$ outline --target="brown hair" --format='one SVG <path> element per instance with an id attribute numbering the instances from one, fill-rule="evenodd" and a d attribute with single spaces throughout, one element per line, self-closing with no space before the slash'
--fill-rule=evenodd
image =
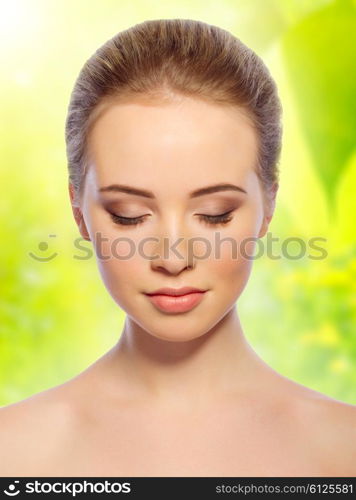
<path id="1" fill-rule="evenodd" d="M 275 83 L 261 58 L 228 31 L 213 25 L 191 19 L 160 19 L 144 21 L 118 33 L 99 48 L 85 63 L 78 76 L 71 95 L 66 122 L 65 133 L 69 175 L 77 200 L 81 196 L 88 162 L 87 138 L 91 126 L 106 106 L 121 99 L 128 100 L 136 96 L 168 101 L 176 94 L 204 99 L 216 104 L 236 106 L 247 112 L 258 135 L 258 158 L 255 169 L 264 189 L 264 196 L 278 183 L 278 164 L 282 136 L 281 116 L 282 110 Z"/>

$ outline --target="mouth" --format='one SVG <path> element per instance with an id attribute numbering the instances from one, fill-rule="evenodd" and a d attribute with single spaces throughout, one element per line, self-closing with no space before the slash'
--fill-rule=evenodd
<path id="1" fill-rule="evenodd" d="M 168 294 L 166 289 L 165 293 L 158 293 L 158 291 L 151 294 L 145 294 L 154 306 L 156 306 L 160 311 L 170 313 L 181 313 L 189 311 L 198 305 L 203 299 L 207 291 L 208 290 L 191 289 L 184 293 L 177 293 L 178 290 L 176 289 L 174 294 Z"/>
<path id="2" fill-rule="evenodd" d="M 153 292 L 149 292 L 146 294 L 150 296 L 157 295 L 179 296 L 180 296 L 192 293 L 203 292 L 207 291 L 206 290 L 198 288 L 192 287 L 186 286 L 188 287 L 175 288 L 167 287 L 158 289 Z"/>

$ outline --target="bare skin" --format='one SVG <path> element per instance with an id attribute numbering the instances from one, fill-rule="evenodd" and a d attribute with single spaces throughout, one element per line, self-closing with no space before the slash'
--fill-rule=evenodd
<path id="1" fill-rule="evenodd" d="M 154 476 L 247 476 L 251 477 L 316 476 L 335 476 L 344 477 L 356 475 L 356 408 L 304 387 L 280 375 L 262 361 L 246 342 L 243 347 L 249 364 L 241 361 L 246 371 L 246 387 L 230 378 L 228 385 L 218 394 L 212 391 L 209 397 L 197 397 L 189 403 L 173 396 L 170 400 L 157 394 L 141 392 L 135 384 L 129 385 L 125 379 L 125 363 L 118 367 L 117 345 L 78 376 L 60 386 L 45 391 L 25 400 L 0 409 L 0 470 L 2 476 L 101 476 L 105 477 Z"/>
<path id="2" fill-rule="evenodd" d="M 257 140 L 253 127 L 244 113 L 189 98 L 179 98 L 167 105 L 142 100 L 108 107 L 96 121 L 90 135 L 91 162 L 82 198 L 75 200 L 73 188 L 69 186 L 74 216 L 82 237 L 93 242 L 97 255 L 107 255 L 117 237 L 122 236 L 136 244 L 153 236 L 168 236 L 171 244 L 183 235 L 184 244 L 176 246 L 183 259 L 173 253 L 165 257 L 162 242 L 145 246 L 146 255 L 156 254 L 159 258 L 149 259 L 137 253 L 129 260 L 98 258 L 99 268 L 106 287 L 114 300 L 127 314 L 124 329 L 117 344 L 88 369 L 66 383 L 0 409 L 0 474 L 4 476 L 347 476 L 356 476 L 356 407 L 328 397 L 294 382 L 277 373 L 260 358 L 247 341 L 240 323 L 236 303 L 248 281 L 252 260 L 232 257 L 229 248 L 223 247 L 220 259 L 209 257 L 191 262 L 185 241 L 186 236 L 201 236 L 213 246 L 218 229 L 221 237 L 240 242 L 265 235 L 274 210 L 274 199 L 265 198 L 255 171 Z M 194 286 L 206 290 L 203 300 L 189 312 L 170 314 L 157 309 L 144 294 L 165 286 L 171 287 Z M 154 198 L 99 190 L 115 183 L 153 191 Z M 191 198 L 188 194 L 200 188 L 228 182 L 243 189 L 220 191 Z M 217 226 L 200 219 L 201 214 L 216 216 L 229 211 L 234 215 L 226 224 Z M 140 225 L 122 226 L 112 221 L 109 212 L 128 218 L 144 218 Z M 194 248 L 195 256 L 204 255 L 205 249 L 198 245 Z M 102 247 L 95 237 L 98 232 L 106 238 Z M 118 246 L 115 251 L 126 255 L 128 249 Z M 265 325 L 263 334 L 267 335 L 272 325 Z M 252 255 L 253 245 L 248 245 L 246 253 Z"/>

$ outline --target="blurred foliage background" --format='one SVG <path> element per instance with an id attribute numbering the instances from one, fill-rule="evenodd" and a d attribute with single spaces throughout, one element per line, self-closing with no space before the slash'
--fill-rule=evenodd
<path id="1" fill-rule="evenodd" d="M 1 114 L 1 213 L 0 405 L 6 405 L 68 380 L 91 364 L 118 340 L 124 321 L 124 313 L 118 309 L 103 285 L 94 259 L 80 260 L 73 243 L 79 234 L 70 209 L 64 137 L 64 124 L 71 90 L 81 67 L 94 51 L 117 32 L 146 19 L 182 17 L 204 21 L 230 30 L 264 59 L 277 83 L 283 106 L 284 139 L 280 167 L 281 175 L 276 212 L 269 231 L 278 239 L 272 253 L 280 256 L 283 243 L 283 257 L 275 260 L 267 255 L 255 261 L 250 281 L 238 302 L 238 308 L 246 335 L 257 352 L 275 369 L 287 377 L 339 400 L 356 404 L 356 276 L 355 225 L 356 205 L 355 89 L 356 3 L 350 0 L 221 0 L 217 2 L 202 0 L 134 0 L 77 1 L 13 0 L 0 2 Z M 313 251 L 312 238 L 323 238 L 313 245 L 324 248 L 326 257 L 320 260 L 320 251 Z M 51 258 L 46 263 L 37 258 Z"/>

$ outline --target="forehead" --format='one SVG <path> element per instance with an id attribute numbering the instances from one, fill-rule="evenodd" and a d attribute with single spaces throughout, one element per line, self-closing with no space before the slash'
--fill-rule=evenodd
<path id="1" fill-rule="evenodd" d="M 151 190 L 157 191 L 171 189 L 194 189 L 211 183 L 245 181 L 254 173 L 257 155 L 257 136 L 250 119 L 244 110 L 231 106 L 222 106 L 194 98 L 182 97 L 168 103 L 137 100 L 121 103 L 112 103 L 103 107 L 92 125 L 88 139 L 88 146 L 90 165 L 88 174 L 98 187 L 117 182 L 144 187 L 149 185 Z"/>

